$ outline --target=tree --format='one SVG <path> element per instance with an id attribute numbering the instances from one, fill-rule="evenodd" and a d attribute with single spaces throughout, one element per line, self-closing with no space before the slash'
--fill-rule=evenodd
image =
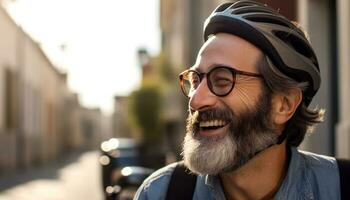
<path id="1" fill-rule="evenodd" d="M 133 124 L 138 127 L 142 134 L 142 138 L 145 143 L 150 143 L 148 142 L 153 140 L 158 141 L 161 139 L 161 104 L 162 102 L 160 89 L 157 85 L 153 84 L 143 85 L 140 89 L 133 92 L 130 96 L 130 105 L 129 109 L 131 113 Z"/>

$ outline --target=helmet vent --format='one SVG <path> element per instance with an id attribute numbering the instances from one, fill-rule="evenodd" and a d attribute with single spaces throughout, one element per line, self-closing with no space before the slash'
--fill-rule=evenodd
<path id="1" fill-rule="evenodd" d="M 237 9 L 232 12 L 232 14 L 238 15 L 248 13 L 268 13 L 268 14 L 272 12 L 266 9 L 262 9 L 259 7 L 254 6 L 250 6 L 248 7 L 244 7 Z"/>
<path id="2" fill-rule="evenodd" d="M 226 3 L 224 4 L 223 4 L 218 7 L 214 10 L 214 13 L 219 12 L 221 12 L 225 10 L 230 6 L 233 4 L 231 3 Z"/>
<path id="3" fill-rule="evenodd" d="M 308 58 L 312 61 L 315 66 L 317 66 L 318 65 L 314 54 L 310 49 L 312 49 L 308 46 L 307 46 L 305 42 L 301 39 L 292 34 L 287 33 L 282 31 L 277 31 L 273 33 L 275 34 L 275 36 L 279 38 L 279 39 L 283 41 L 289 46 L 299 53 Z"/>
<path id="4" fill-rule="evenodd" d="M 269 17 L 269 15 L 265 15 L 264 17 L 260 15 L 251 15 L 247 16 L 244 16 L 245 19 L 255 22 L 267 23 L 276 24 L 289 28 L 294 28 L 289 25 L 291 24 L 286 23 L 280 19 L 276 19 L 276 18 Z"/>
<path id="5" fill-rule="evenodd" d="M 251 1 L 247 0 L 247 1 L 242 0 L 244 1 L 239 1 L 235 3 L 234 3 L 232 7 L 235 9 L 247 6 L 259 6 L 267 8 L 265 7 L 267 7 L 266 4 L 258 3 L 260 2 Z"/>

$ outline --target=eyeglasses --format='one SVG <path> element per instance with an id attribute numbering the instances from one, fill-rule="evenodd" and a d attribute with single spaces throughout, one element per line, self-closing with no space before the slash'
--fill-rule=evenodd
<path id="1" fill-rule="evenodd" d="M 233 68 L 225 66 L 219 66 L 212 69 L 206 73 L 200 73 L 194 70 L 189 69 L 182 72 L 179 76 L 181 89 L 186 97 L 191 97 L 194 91 L 196 90 L 203 79 L 205 75 L 207 79 L 207 84 L 210 91 L 217 96 L 222 97 L 226 96 L 233 90 L 236 80 L 236 75 L 238 74 L 248 76 L 261 78 L 262 76 L 259 74 L 237 70 Z"/>

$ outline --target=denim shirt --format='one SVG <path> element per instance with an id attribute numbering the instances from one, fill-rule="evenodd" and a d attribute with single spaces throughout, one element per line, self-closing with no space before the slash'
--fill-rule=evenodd
<path id="1" fill-rule="evenodd" d="M 302 151 L 292 148 L 291 153 L 291 159 L 289 165 L 287 174 L 274 199 L 283 200 L 336 200 L 340 199 L 340 188 L 338 167 L 335 158 L 315 154 L 308 152 Z M 166 197 L 167 188 L 173 171 L 177 164 L 174 163 L 163 168 L 157 171 L 145 180 L 138 190 L 133 200 L 164 200 Z M 226 200 L 219 176 L 207 176 L 198 176 L 193 197 L 194 200 Z"/>

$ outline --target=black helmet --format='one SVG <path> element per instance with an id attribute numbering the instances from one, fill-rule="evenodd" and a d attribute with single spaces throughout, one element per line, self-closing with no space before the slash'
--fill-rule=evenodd
<path id="1" fill-rule="evenodd" d="M 263 4 L 247 0 L 243 0 L 232 3 L 225 3 L 216 8 L 210 16 L 206 20 L 204 26 L 204 40 L 206 41 L 210 35 L 222 32 L 236 35 L 250 42 L 262 50 L 271 60 L 280 72 L 298 82 L 308 82 L 309 86 L 304 92 L 304 100 L 306 105 L 308 105 L 319 88 L 321 80 L 317 58 L 305 34 L 296 26 L 278 12 L 270 8 Z"/>

